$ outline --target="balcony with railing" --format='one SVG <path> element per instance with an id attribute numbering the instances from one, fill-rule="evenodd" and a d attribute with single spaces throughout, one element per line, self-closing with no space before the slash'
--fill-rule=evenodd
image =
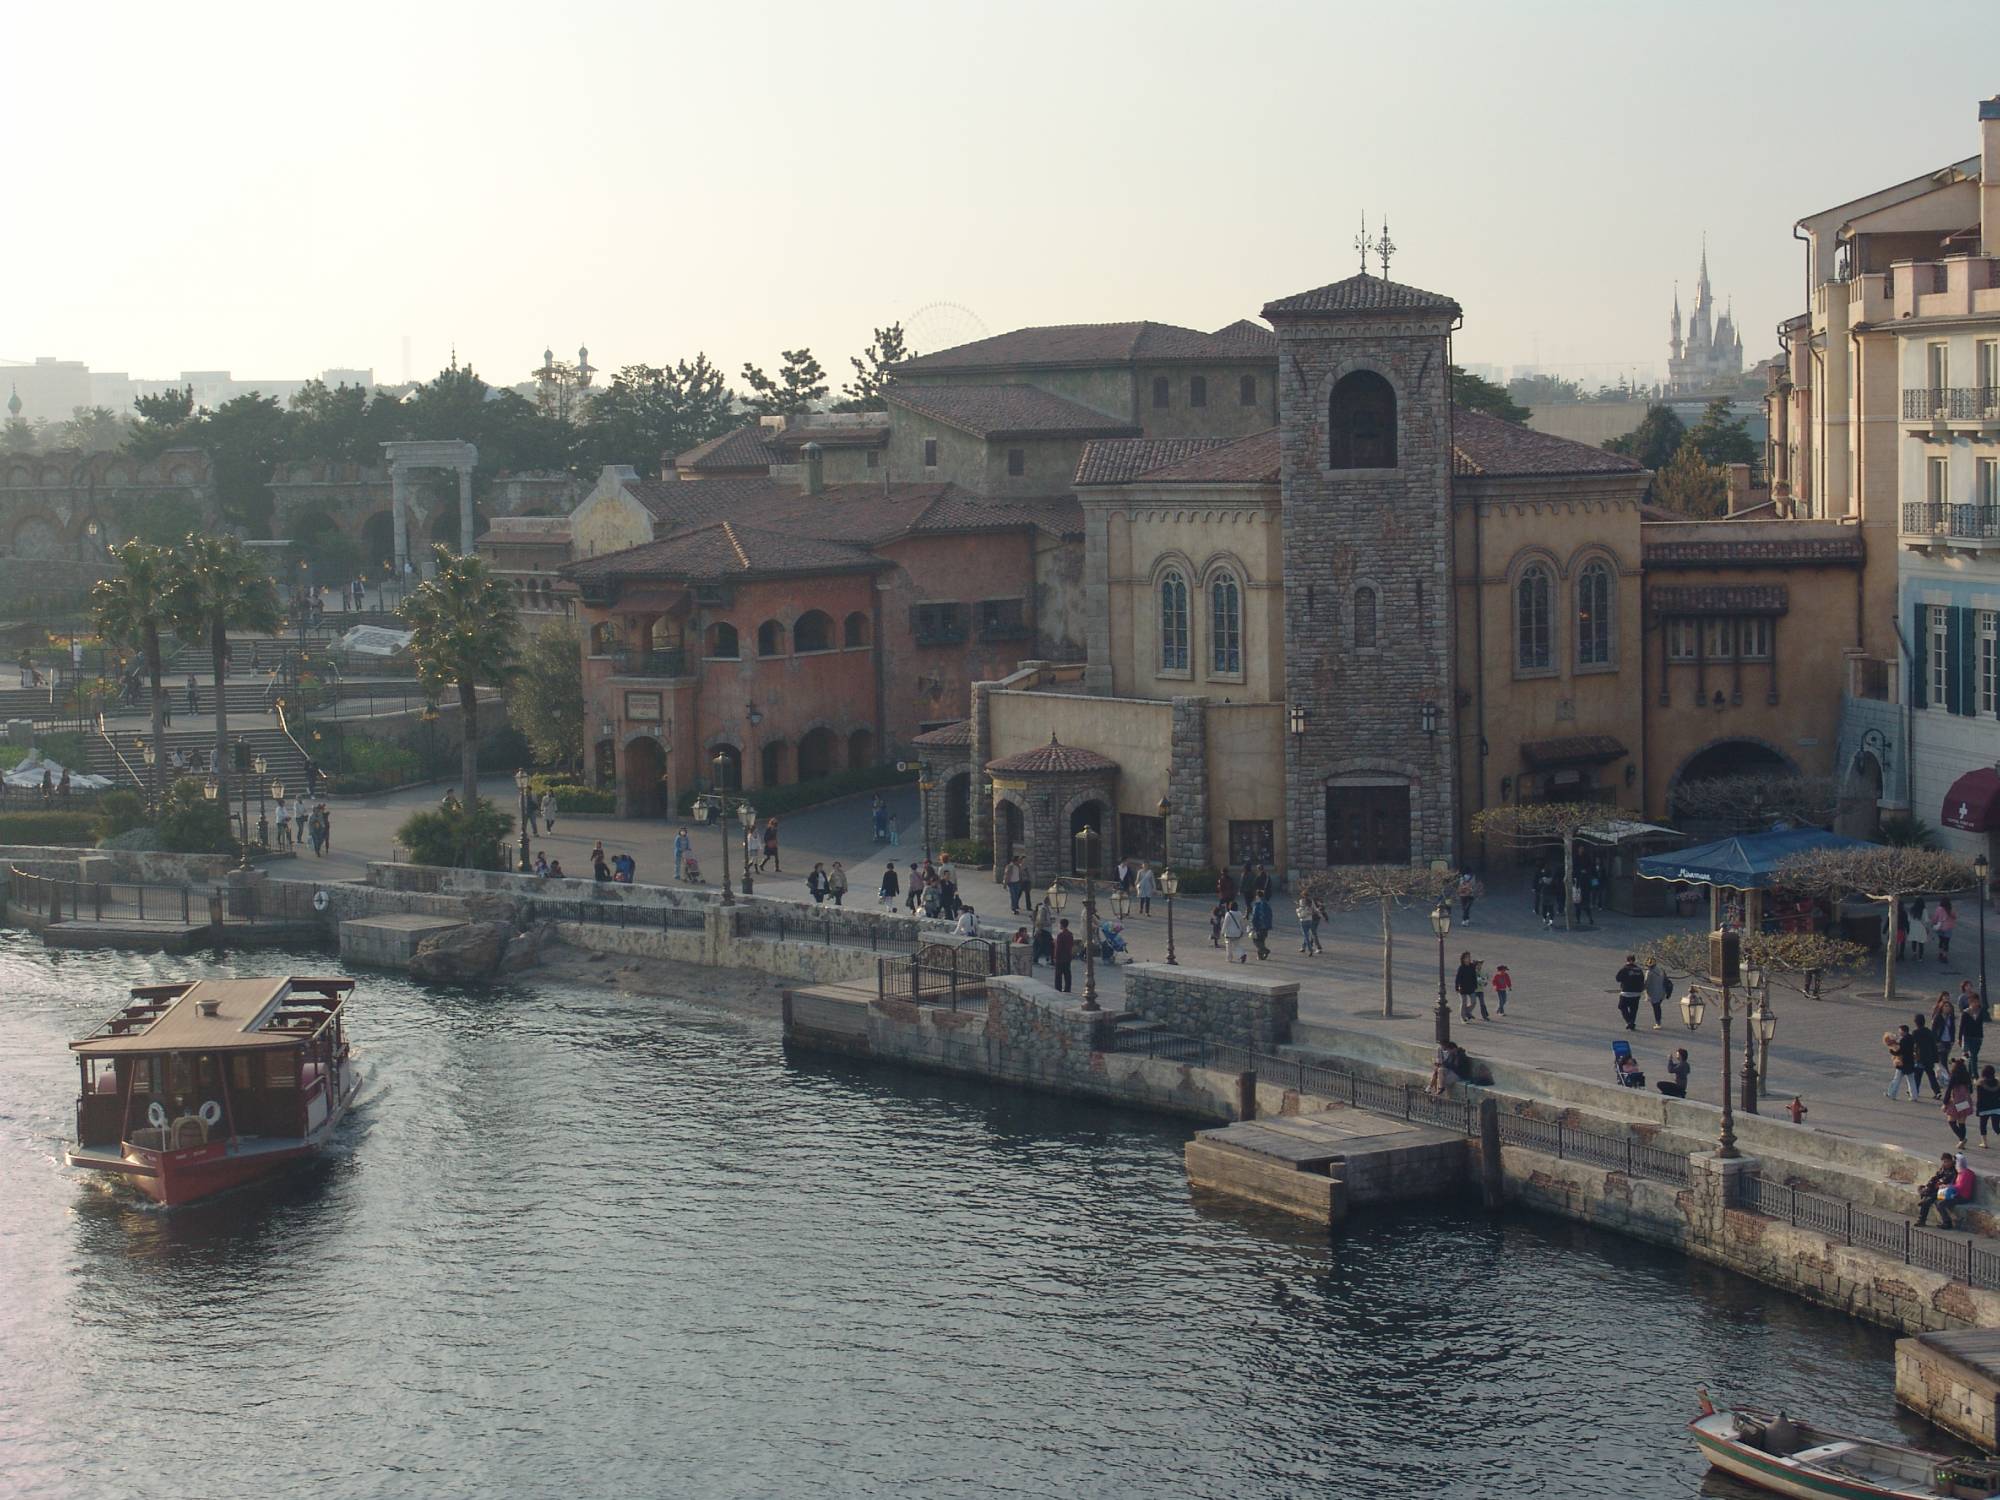
<path id="1" fill-rule="evenodd" d="M 1970 387 L 1925 387 L 1906 389 L 1902 392 L 1902 419 L 1907 422 L 1971 422 L 2000 427 L 2000 387 L 1989 386 Z"/>
<path id="2" fill-rule="evenodd" d="M 1946 504 L 1935 502 L 1905 502 L 1902 507 L 1902 535 L 1907 539 L 1941 540 L 1977 546 L 2000 542 L 2000 505 Z"/>
<path id="3" fill-rule="evenodd" d="M 620 647 L 612 652 L 613 674 L 617 676 L 656 678 L 677 678 L 690 676 L 689 653 L 683 648 L 642 650 Z"/>
<path id="4" fill-rule="evenodd" d="M 1898 663 L 1893 659 L 1853 657 L 1850 661 L 1849 697 L 1876 702 L 1892 703 L 1899 702 L 1898 687 Z"/>

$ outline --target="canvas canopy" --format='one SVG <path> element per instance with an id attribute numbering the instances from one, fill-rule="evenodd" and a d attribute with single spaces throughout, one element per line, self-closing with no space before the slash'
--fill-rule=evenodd
<path id="1" fill-rule="evenodd" d="M 1867 842 L 1815 829 L 1789 829 L 1734 836 L 1696 847 L 1646 857 L 1637 862 L 1640 878 L 1697 883 L 1739 890 L 1767 889 L 1775 884 L 1775 870 L 1789 857 L 1812 850 L 1867 847 Z"/>

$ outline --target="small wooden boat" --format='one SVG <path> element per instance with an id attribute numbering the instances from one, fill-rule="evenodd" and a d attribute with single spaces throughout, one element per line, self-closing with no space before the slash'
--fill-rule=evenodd
<path id="1" fill-rule="evenodd" d="M 297 978 L 206 980 L 133 988 L 130 1004 L 85 1038 L 70 1044 L 82 1070 L 75 1143 L 64 1153 L 68 1165 L 118 1175 L 154 1202 L 177 1207 L 256 1180 L 320 1152 L 359 1092 L 360 1079 L 344 1029 L 344 1006 L 354 979 Z"/>
<path id="2" fill-rule="evenodd" d="M 1688 1426 L 1699 1448 L 1714 1467 L 1758 1488 L 1784 1496 L 1871 1500 L 1877 1497 L 1952 1497 L 1956 1500 L 1991 1500 L 2000 1494 L 2000 1463 L 1984 1459 L 1955 1459 L 1903 1445 L 1844 1435 L 1776 1414 L 1743 1407 L 1716 1409 L 1704 1390 L 1700 1393 L 1701 1412 Z"/>

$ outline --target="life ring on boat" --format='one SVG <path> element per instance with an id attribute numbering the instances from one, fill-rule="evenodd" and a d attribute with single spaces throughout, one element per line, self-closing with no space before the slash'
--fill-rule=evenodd
<path id="1" fill-rule="evenodd" d="M 168 1117 L 162 1104 L 156 1100 L 148 1105 L 147 1116 L 150 1124 L 157 1129 L 165 1129 Z"/>
<path id="2" fill-rule="evenodd" d="M 219 1103 L 214 1100 L 203 1102 L 197 1113 L 206 1126 L 212 1129 L 220 1124 L 223 1116 L 223 1112 Z"/>
<path id="3" fill-rule="evenodd" d="M 330 904 L 330 898 L 328 892 L 323 889 L 315 890 L 312 900 L 312 905 L 316 911 L 324 912 Z"/>

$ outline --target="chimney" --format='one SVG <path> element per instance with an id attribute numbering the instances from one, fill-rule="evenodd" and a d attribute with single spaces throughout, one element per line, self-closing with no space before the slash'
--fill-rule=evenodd
<path id="1" fill-rule="evenodd" d="M 1980 102 L 1978 109 L 1980 128 L 1980 249 L 1982 256 L 2000 256 L 2000 96 Z"/>
<path id="2" fill-rule="evenodd" d="M 808 442 L 802 447 L 805 475 L 805 494 L 814 495 L 821 493 L 824 487 L 822 446 L 816 442 Z"/>
<path id="3" fill-rule="evenodd" d="M 1747 508 L 1750 502 L 1750 465 L 1742 462 L 1725 464 L 1727 491 L 1725 515 L 1735 515 Z"/>
<path id="4" fill-rule="evenodd" d="M 659 477 L 662 482 L 677 482 L 680 478 L 678 471 L 676 455 L 670 451 L 663 451 L 660 456 L 660 466 Z"/>

